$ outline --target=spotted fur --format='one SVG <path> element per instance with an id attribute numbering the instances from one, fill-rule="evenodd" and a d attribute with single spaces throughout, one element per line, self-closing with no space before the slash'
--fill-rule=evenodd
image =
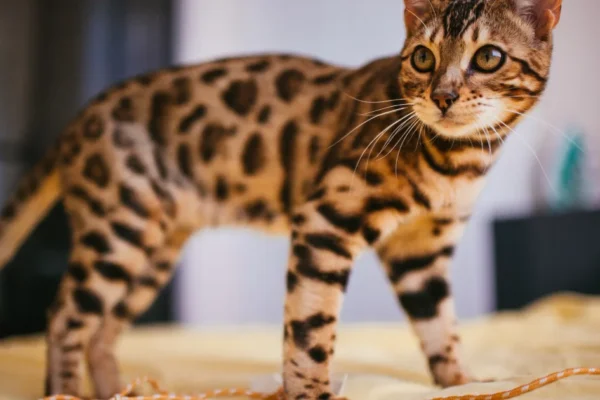
<path id="1" fill-rule="evenodd" d="M 0 224 L 0 263 L 5 263 L 52 204 L 62 197 L 72 229 L 72 247 L 68 268 L 49 314 L 47 392 L 81 395 L 82 365 L 86 359 L 98 398 L 107 398 L 121 390 L 114 345 L 119 333 L 151 304 L 158 291 L 169 281 L 183 245 L 191 234 L 201 228 L 229 225 L 248 226 L 292 238 L 286 278 L 283 375 L 285 392 L 290 399 L 331 399 L 330 378 L 338 316 L 355 258 L 368 247 L 376 249 L 400 304 L 412 322 L 435 382 L 445 387 L 470 381 L 460 353 L 448 268 L 486 174 L 519 116 L 534 107 L 548 80 L 552 47 L 551 32 L 560 17 L 560 0 L 405 0 L 408 38 L 400 54 L 376 60 L 354 70 L 303 57 L 277 54 L 238 57 L 157 71 L 127 80 L 99 94 L 66 128 L 58 143 L 20 184 L 3 209 Z M 469 61 L 478 49 L 491 42 L 506 52 L 506 63 L 497 71 L 486 75 L 473 71 Z M 413 55 L 419 45 L 432 51 L 436 66 L 429 73 L 415 69 Z M 443 110 L 433 97 L 440 93 L 453 96 L 451 107 Z"/>

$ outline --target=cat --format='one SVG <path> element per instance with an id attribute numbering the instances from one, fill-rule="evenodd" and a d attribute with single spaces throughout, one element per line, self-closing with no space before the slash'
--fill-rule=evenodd
<path id="1" fill-rule="evenodd" d="M 291 247 L 287 271 L 284 331 L 283 390 L 287 398 L 298 400 L 326 400 L 335 397 L 330 388 L 330 372 L 340 308 L 354 259 L 368 247 L 376 250 L 393 288 L 418 337 L 435 383 L 445 387 L 473 381 L 461 356 L 448 270 L 453 254 L 488 172 L 498 155 L 502 143 L 522 117 L 537 104 L 547 84 L 551 64 L 553 31 L 560 18 L 562 0 L 404 0 L 407 37 L 401 52 L 351 69 L 303 56 L 284 54 L 247 55 L 161 70 L 134 77 L 103 91 L 73 119 L 52 149 L 21 182 L 3 210 L 0 225 L 0 265 L 7 263 L 34 226 L 60 198 L 65 205 L 73 234 L 70 261 L 56 300 L 48 312 L 46 394 L 81 395 L 81 370 L 86 360 L 98 399 L 110 397 L 122 389 L 114 347 L 120 332 L 145 311 L 171 276 L 182 246 L 191 234 L 204 227 L 245 226 L 291 237 Z"/>

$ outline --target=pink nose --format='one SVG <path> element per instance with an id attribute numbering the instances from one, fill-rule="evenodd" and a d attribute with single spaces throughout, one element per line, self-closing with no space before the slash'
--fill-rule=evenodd
<path id="1" fill-rule="evenodd" d="M 432 93 L 431 98 L 432 100 L 442 112 L 444 115 L 454 102 L 458 99 L 459 95 L 453 90 L 443 90 L 437 89 Z"/>

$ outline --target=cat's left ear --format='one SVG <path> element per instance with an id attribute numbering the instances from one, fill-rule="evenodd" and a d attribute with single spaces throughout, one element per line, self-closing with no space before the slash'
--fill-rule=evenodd
<path id="1" fill-rule="evenodd" d="M 538 38 L 543 39 L 547 38 L 559 22 L 561 14 L 562 4 L 562 0 L 514 0 L 520 15 L 533 24 Z"/>
<path id="2" fill-rule="evenodd" d="M 417 29 L 422 26 L 424 20 L 428 18 L 434 10 L 432 0 L 404 0 L 405 6 L 404 16 L 406 28 L 409 35 L 413 34 Z"/>

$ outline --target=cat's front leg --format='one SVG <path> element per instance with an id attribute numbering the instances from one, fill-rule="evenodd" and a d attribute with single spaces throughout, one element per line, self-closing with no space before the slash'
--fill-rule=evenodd
<path id="1" fill-rule="evenodd" d="M 330 365 L 334 351 L 336 328 L 343 297 L 355 256 L 364 245 L 364 240 L 358 236 L 363 216 L 342 211 L 336 203 L 329 202 L 324 198 L 311 200 L 294 215 L 291 250 L 287 274 L 287 294 L 285 306 L 284 347 L 284 365 L 283 374 L 286 399 L 299 400 L 325 400 L 333 397 L 330 385 Z"/>
<path id="2" fill-rule="evenodd" d="M 335 397 L 331 390 L 330 366 L 333 358 L 337 324 L 344 294 L 352 266 L 359 253 L 378 238 L 394 230 L 400 220 L 408 214 L 410 208 L 401 197 L 395 197 L 372 191 L 355 183 L 355 191 L 348 191 L 339 178 L 330 180 L 336 184 L 317 189 L 307 203 L 298 208 L 292 218 L 292 243 L 287 275 L 287 293 L 285 307 L 284 357 L 283 375 L 286 398 L 294 400 L 324 400 Z M 352 177 L 350 170 L 348 178 Z"/>
<path id="3" fill-rule="evenodd" d="M 464 384 L 473 380 L 466 368 L 460 348 L 460 340 L 457 332 L 455 311 L 448 271 L 457 242 L 462 235 L 465 223 L 463 218 L 422 218 L 399 228 L 377 251 L 386 268 L 388 276 L 399 301 L 410 321 L 420 341 L 423 352 L 427 358 L 430 371 L 436 384 L 445 387 Z"/>

